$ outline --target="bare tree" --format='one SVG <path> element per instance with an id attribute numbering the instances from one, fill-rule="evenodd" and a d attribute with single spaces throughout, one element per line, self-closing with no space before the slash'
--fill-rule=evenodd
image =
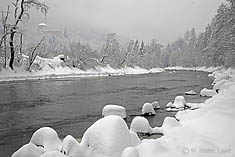
<path id="1" fill-rule="evenodd" d="M 13 71 L 13 65 L 15 54 L 14 46 L 14 42 L 15 34 L 16 34 L 18 30 L 18 26 L 21 21 L 22 21 L 24 16 L 29 17 L 29 15 L 28 10 L 32 7 L 34 7 L 39 10 L 46 15 L 46 14 L 48 10 L 48 6 L 43 3 L 39 2 L 36 0 L 16 0 L 15 3 L 12 3 L 14 7 L 14 12 L 15 22 L 11 25 L 10 34 L 10 39 L 9 43 L 10 47 L 10 59 L 9 66 Z"/>
<path id="2" fill-rule="evenodd" d="M 6 12 L 2 11 L 2 20 L 3 32 L 3 36 L 1 37 L 0 46 L 0 52 L 2 51 L 2 47 L 4 47 L 4 68 L 6 68 L 7 60 L 7 51 L 6 53 L 7 48 L 6 43 L 7 35 L 9 34 L 7 30 L 7 23 L 9 12 L 9 5 Z M 3 46 L 1 45 L 4 44 Z"/>
<path id="3" fill-rule="evenodd" d="M 31 67 L 35 60 L 38 55 L 37 51 L 36 51 L 40 46 L 44 39 L 44 37 L 42 37 L 42 38 L 37 45 L 33 48 L 31 50 L 29 53 L 29 61 L 27 62 L 29 62 L 27 70 L 28 71 L 32 70 L 31 69 Z"/>

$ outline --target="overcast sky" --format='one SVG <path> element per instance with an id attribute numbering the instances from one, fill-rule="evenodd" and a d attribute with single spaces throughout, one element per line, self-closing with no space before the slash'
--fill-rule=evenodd
<path id="1" fill-rule="evenodd" d="M 115 32 L 120 35 L 129 38 L 149 41 L 154 38 L 158 39 L 161 43 L 165 44 L 176 39 L 178 37 L 183 35 L 185 31 L 194 27 L 196 28 L 197 32 L 202 32 L 211 19 L 215 14 L 218 7 L 224 0 L 42 0 L 49 5 L 50 9 L 47 18 L 47 23 L 58 25 L 71 26 L 78 29 L 83 27 L 110 32 Z M 9 2 L 9 0 L 0 0 L 0 2 L 3 1 Z M 38 20 L 43 22 L 43 17 Z M 2 7 L 3 3 L 0 3 Z"/>

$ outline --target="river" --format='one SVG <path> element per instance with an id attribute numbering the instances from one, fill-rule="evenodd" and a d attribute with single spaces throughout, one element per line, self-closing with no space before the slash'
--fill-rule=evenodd
<path id="1" fill-rule="evenodd" d="M 77 138 L 81 138 L 86 129 L 96 121 L 102 117 L 101 112 L 104 105 L 109 104 L 118 104 L 124 106 L 127 111 L 127 117 L 126 121 L 129 126 L 134 117 L 141 114 L 142 105 L 146 102 L 151 102 L 158 100 L 162 109 L 156 111 L 156 116 L 147 117 L 152 126 L 160 126 L 166 116 L 174 116 L 175 112 L 165 112 L 165 106 L 169 101 L 173 101 L 176 95 L 183 95 L 185 91 L 193 90 L 198 93 L 203 87 L 211 88 L 212 79 L 207 76 L 207 73 L 190 71 L 167 71 L 162 73 L 150 74 L 103 77 L 97 77 L 50 80 L 27 81 L 5 82 L 0 82 L 0 156 L 5 157 L 9 156 L 22 146 L 23 144 L 28 143 L 34 131 L 39 128 L 45 126 L 49 126 L 55 129 L 58 133 L 61 139 L 69 134 Z M 201 102 L 205 100 L 198 95 L 194 96 L 185 96 L 187 102 Z"/>

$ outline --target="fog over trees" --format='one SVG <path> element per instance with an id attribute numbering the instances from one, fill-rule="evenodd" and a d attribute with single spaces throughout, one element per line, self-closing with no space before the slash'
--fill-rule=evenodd
<path id="1" fill-rule="evenodd" d="M 23 66 L 27 69 L 31 63 L 29 59 L 25 61 L 23 56 L 28 56 L 32 59 L 31 55 L 32 51 L 41 57 L 51 57 L 62 54 L 65 55 L 65 65 L 82 69 L 93 68 L 100 65 L 101 66 L 109 65 L 114 68 L 129 67 L 139 66 L 147 69 L 156 67 L 179 66 L 189 67 L 196 66 L 223 66 L 228 67 L 235 66 L 235 2 L 232 0 L 227 0 L 227 3 L 221 4 L 212 20 L 205 29 L 205 31 L 198 34 L 195 28 L 186 31 L 184 35 L 176 40 L 164 46 L 156 39 L 154 39 L 150 42 L 146 42 L 143 40 L 135 39 L 125 42 L 119 40 L 118 34 L 114 33 L 109 33 L 103 43 L 96 47 L 89 43 L 83 42 L 74 38 L 73 31 L 65 28 L 63 30 L 50 27 L 43 23 L 42 22 L 34 32 L 27 30 L 27 20 L 30 20 L 28 11 L 31 7 L 35 7 L 45 13 L 48 9 L 45 4 L 35 0 L 32 1 L 16 0 L 14 7 L 7 8 L 1 12 L 0 31 L 0 65 L 1 69 L 5 67 L 11 67 L 12 70 L 15 66 L 21 67 Z M 24 18 L 17 14 L 22 12 L 22 8 L 20 8 L 20 4 L 22 4 Z M 15 59 L 12 59 L 13 55 Z"/>

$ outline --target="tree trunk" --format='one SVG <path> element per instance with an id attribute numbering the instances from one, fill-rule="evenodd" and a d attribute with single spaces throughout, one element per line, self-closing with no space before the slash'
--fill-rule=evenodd
<path id="1" fill-rule="evenodd" d="M 10 35 L 10 43 L 9 41 L 11 56 L 10 54 L 11 57 L 10 58 L 9 67 L 13 70 L 14 70 L 13 66 L 15 53 L 14 48 L 14 34 L 16 34 L 12 31 Z"/>

